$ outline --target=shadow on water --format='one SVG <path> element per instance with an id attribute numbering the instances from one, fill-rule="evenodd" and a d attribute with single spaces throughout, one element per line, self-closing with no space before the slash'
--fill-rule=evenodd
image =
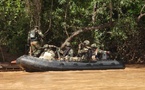
<path id="1" fill-rule="evenodd" d="M 126 67 L 129 68 L 145 68 L 145 64 L 126 64 Z"/>

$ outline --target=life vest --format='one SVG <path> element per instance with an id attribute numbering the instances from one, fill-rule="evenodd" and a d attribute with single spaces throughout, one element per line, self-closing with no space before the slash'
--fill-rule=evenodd
<path id="1" fill-rule="evenodd" d="M 33 39 L 37 40 L 38 38 L 38 32 L 37 34 L 36 30 L 31 30 L 29 34 L 30 39 Z"/>

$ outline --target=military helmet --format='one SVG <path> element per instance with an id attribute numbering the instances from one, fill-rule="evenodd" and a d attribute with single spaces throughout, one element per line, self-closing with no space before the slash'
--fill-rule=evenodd
<path id="1" fill-rule="evenodd" d="M 86 45 L 89 45 L 90 43 L 90 41 L 89 40 L 85 40 L 83 43 Z"/>
<path id="2" fill-rule="evenodd" d="M 50 45 L 46 44 L 42 47 L 44 48 L 48 48 L 49 46 Z"/>
<path id="3" fill-rule="evenodd" d="M 68 42 L 67 41 L 66 46 L 70 46 L 70 42 Z"/>
<path id="4" fill-rule="evenodd" d="M 96 48 L 98 46 L 94 43 L 92 44 L 91 45 L 92 48 Z"/>

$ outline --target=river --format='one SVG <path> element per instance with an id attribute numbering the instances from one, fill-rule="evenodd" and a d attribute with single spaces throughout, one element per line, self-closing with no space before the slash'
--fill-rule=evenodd
<path id="1" fill-rule="evenodd" d="M 31 73 L 23 71 L 18 71 L 4 72 L 0 72 L 0 90 L 145 90 L 145 66 L 143 65 L 142 67 L 138 66 L 134 67 L 131 67 L 129 66 L 124 69 L 103 70 L 92 70 L 74 71 L 57 71 L 39 72 L 35 72 Z"/>

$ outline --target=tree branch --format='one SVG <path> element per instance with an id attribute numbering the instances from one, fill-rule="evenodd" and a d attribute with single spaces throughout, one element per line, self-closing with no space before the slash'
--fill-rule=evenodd
<path id="1" fill-rule="evenodd" d="M 144 5 L 141 10 L 140 13 L 140 14 L 137 19 L 139 23 L 140 17 L 141 19 L 144 15 L 145 17 L 145 13 L 142 13 L 144 8 L 145 8 L 145 5 Z"/>
<path id="2" fill-rule="evenodd" d="M 73 32 L 71 36 L 67 38 L 63 44 L 62 44 L 60 48 L 62 48 L 60 49 L 64 48 L 65 44 L 70 41 L 72 40 L 72 38 L 83 32 L 90 31 L 97 29 L 101 29 L 113 26 L 114 24 L 114 22 L 110 22 L 108 23 L 102 24 L 97 26 L 91 27 L 87 27 L 81 28 L 74 32 Z"/>
<path id="3" fill-rule="evenodd" d="M 45 37 L 51 28 L 52 24 L 52 12 L 51 14 L 53 7 L 53 0 L 51 2 L 50 14 L 49 19 L 49 26 L 47 30 L 45 31 L 44 36 Z"/>
<path id="4" fill-rule="evenodd" d="M 109 4 L 110 12 L 110 21 L 112 21 L 112 17 L 113 11 L 112 0 Z"/>

